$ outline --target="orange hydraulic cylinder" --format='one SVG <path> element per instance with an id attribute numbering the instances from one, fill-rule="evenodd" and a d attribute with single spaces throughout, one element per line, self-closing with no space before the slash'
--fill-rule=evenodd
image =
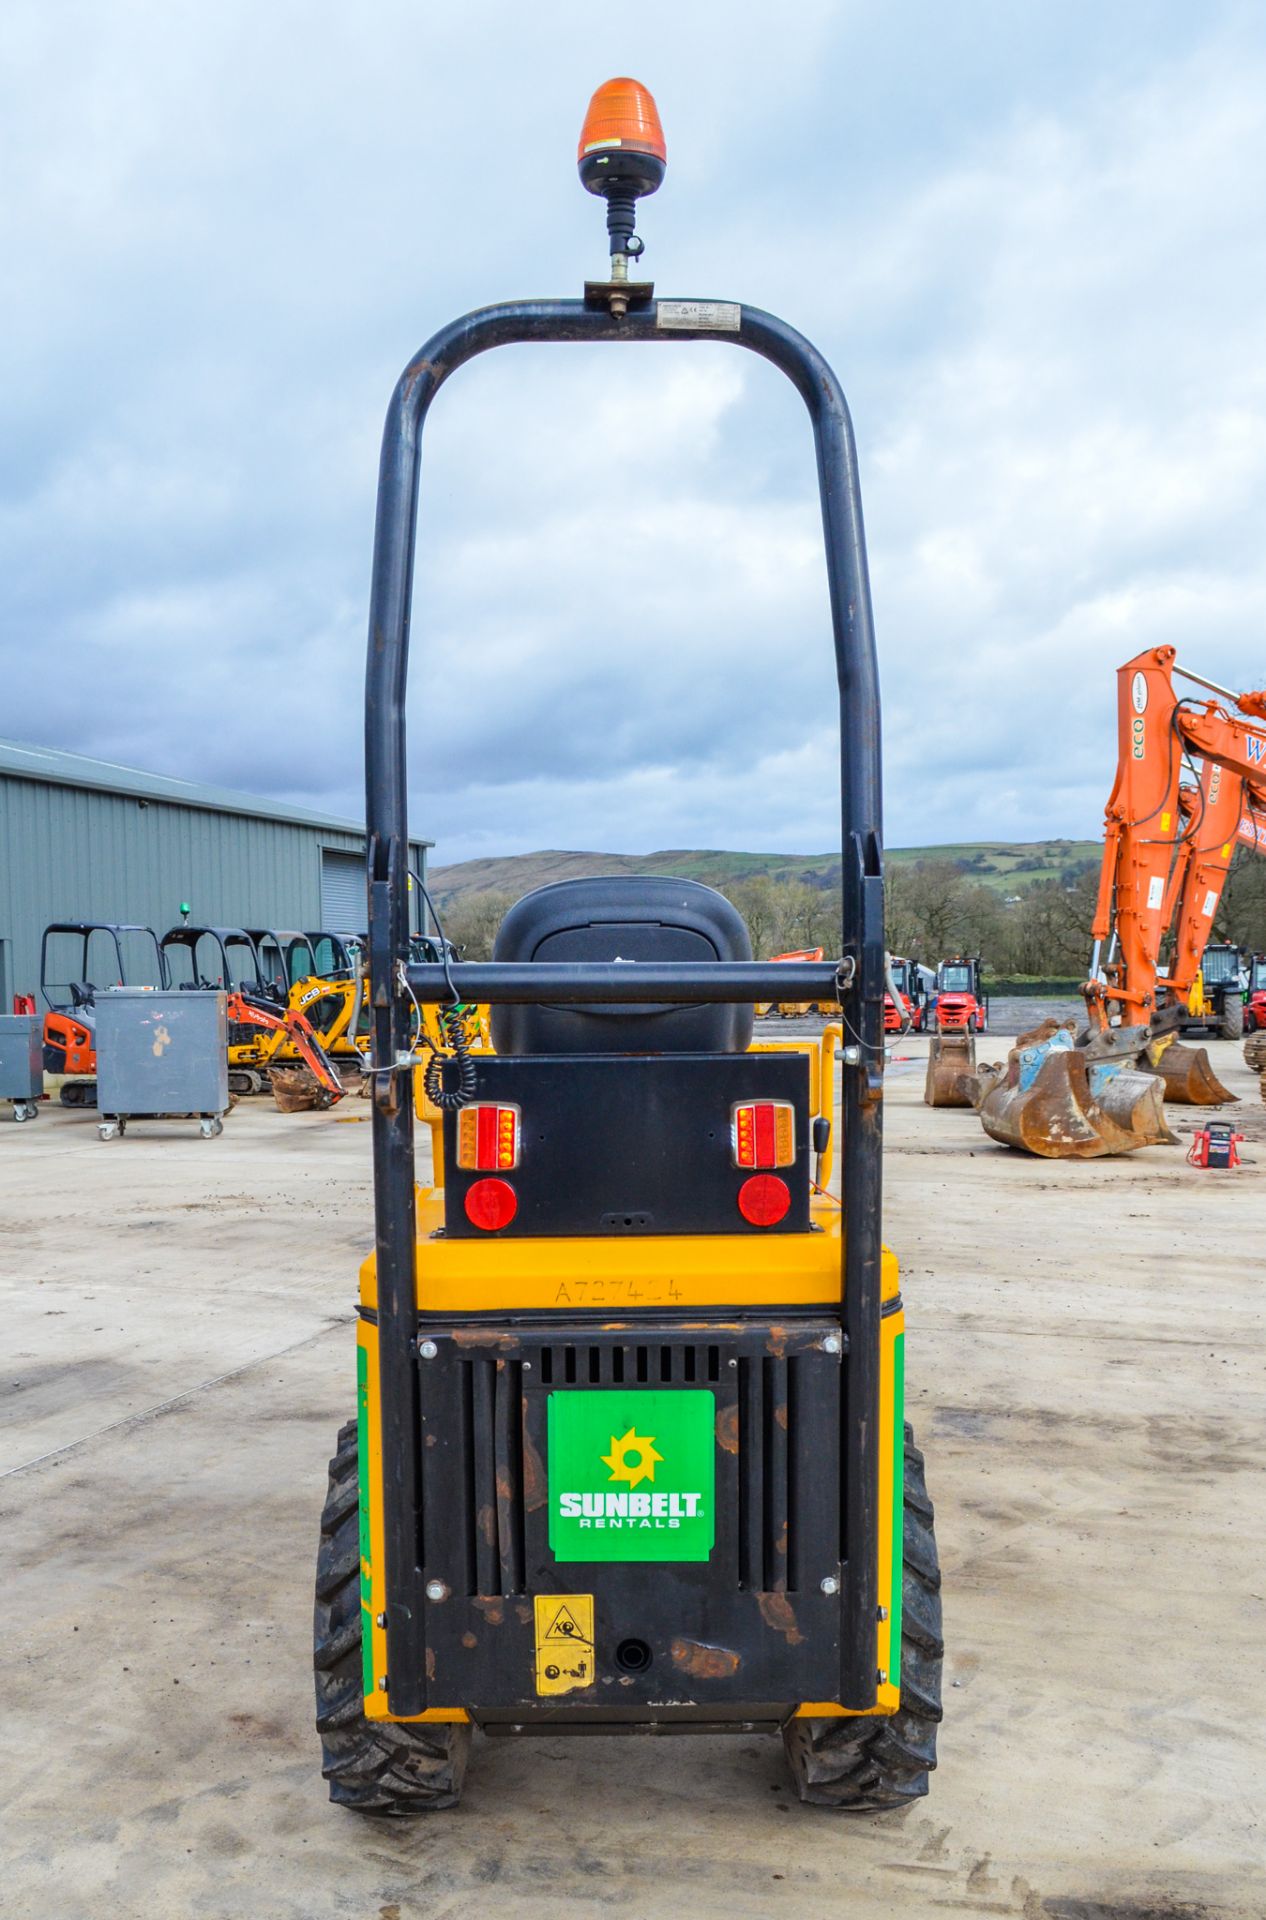
<path id="1" fill-rule="evenodd" d="M 1172 991 L 1177 998 L 1185 1000 L 1199 970 L 1235 846 L 1237 829 L 1243 809 L 1243 778 L 1214 760 L 1206 760 L 1201 771 L 1200 794 L 1204 805 L 1199 808 L 1192 829 L 1192 853 L 1177 907 L 1176 942 L 1170 971 Z"/>

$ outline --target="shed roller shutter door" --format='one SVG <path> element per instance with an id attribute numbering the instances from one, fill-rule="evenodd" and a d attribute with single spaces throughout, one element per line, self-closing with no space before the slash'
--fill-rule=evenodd
<path id="1" fill-rule="evenodd" d="M 364 857 L 359 854 L 323 850 L 321 858 L 321 894 L 322 928 L 329 931 L 348 932 L 364 932 L 367 925 L 366 866 Z"/>

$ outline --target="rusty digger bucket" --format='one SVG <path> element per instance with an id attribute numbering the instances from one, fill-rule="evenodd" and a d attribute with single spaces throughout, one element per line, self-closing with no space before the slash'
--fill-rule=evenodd
<path id="1" fill-rule="evenodd" d="M 1162 1081 L 1164 1100 L 1186 1105 L 1215 1106 L 1236 1101 L 1238 1097 L 1228 1090 L 1216 1076 L 1205 1048 L 1184 1046 L 1170 1034 L 1149 1040 L 1144 1056 L 1146 1067 Z"/>
<path id="2" fill-rule="evenodd" d="M 1086 1047 L 1075 1046 L 1073 1024 L 1049 1020 L 1018 1039 L 1005 1066 L 981 1069 L 978 1109 L 985 1132 L 1002 1144 L 1048 1158 L 1094 1158 L 1125 1154 L 1153 1144 L 1177 1143 L 1164 1118 L 1162 1079 L 1136 1065 L 1144 1043 L 1142 1029 L 1097 1037 Z"/>
<path id="3" fill-rule="evenodd" d="M 929 1107 L 974 1107 L 978 1093 L 974 1036 L 968 1030 L 934 1034 L 931 1038 L 923 1098 Z"/>

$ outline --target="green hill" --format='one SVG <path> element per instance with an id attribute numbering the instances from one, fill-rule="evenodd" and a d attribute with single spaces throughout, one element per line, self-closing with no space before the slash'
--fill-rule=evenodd
<path id="1" fill-rule="evenodd" d="M 471 902 L 477 895 L 490 893 L 520 895 L 549 882 L 596 875 L 661 874 L 692 878 L 720 888 L 762 875 L 777 881 L 792 880 L 823 888 L 837 886 L 841 866 L 837 854 L 795 855 L 704 850 L 668 850 L 642 855 L 556 850 L 468 861 L 432 869 L 431 888 L 438 903 Z M 1034 881 L 1062 877 L 1100 860 L 1100 843 L 1092 841 L 1050 840 L 1027 843 L 972 843 L 886 850 L 888 863 L 951 862 L 970 877 L 1004 894 L 1016 892 Z"/>

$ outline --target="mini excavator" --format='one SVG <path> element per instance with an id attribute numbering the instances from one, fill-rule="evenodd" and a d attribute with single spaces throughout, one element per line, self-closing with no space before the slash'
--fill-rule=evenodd
<path id="1" fill-rule="evenodd" d="M 44 1069 L 47 1074 L 63 1076 L 59 1094 L 60 1105 L 90 1109 L 96 1107 L 96 994 L 111 985 L 140 984 L 162 987 L 167 984 L 166 957 L 152 928 L 122 923 L 55 922 L 46 927 L 41 940 L 40 991 L 46 1007 L 43 1029 Z M 50 942 L 58 941 L 58 953 L 65 953 L 65 939 L 77 943 L 76 977 L 62 984 L 52 977 L 58 969 L 50 957 Z M 137 980 L 137 970 L 148 978 Z"/>
<path id="2" fill-rule="evenodd" d="M 285 1039 L 293 1051 L 293 1056 L 313 1075 L 321 1096 L 320 1104 L 328 1107 L 343 1099 L 345 1090 L 333 1064 L 308 1020 L 299 1009 L 289 1006 L 279 1007 L 270 997 L 240 988 L 227 995 L 227 1012 L 230 1025 L 252 1025 Z"/>

